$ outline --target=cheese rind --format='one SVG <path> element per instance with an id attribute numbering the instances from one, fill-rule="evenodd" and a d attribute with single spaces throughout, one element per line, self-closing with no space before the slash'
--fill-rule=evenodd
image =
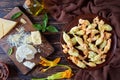
<path id="1" fill-rule="evenodd" d="M 38 45 L 42 43 L 41 36 L 40 32 L 38 31 L 32 31 L 31 34 L 32 41 L 34 45 Z"/>
<path id="2" fill-rule="evenodd" d="M 0 30 L 3 30 L 1 31 L 0 32 L 0 39 L 4 36 L 11 30 L 16 26 L 17 22 L 13 21 L 0 18 Z"/>

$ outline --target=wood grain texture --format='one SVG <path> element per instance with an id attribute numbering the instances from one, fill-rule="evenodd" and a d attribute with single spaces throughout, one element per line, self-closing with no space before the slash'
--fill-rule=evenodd
<path id="1" fill-rule="evenodd" d="M 0 45 L 5 52 L 6 54 L 7 52 L 10 47 L 8 43 L 7 42 L 7 38 L 10 34 L 14 34 L 16 32 L 15 28 L 25 27 L 24 28 L 26 29 L 24 30 L 28 32 L 31 31 L 35 31 L 35 30 L 32 26 L 33 24 L 32 23 L 24 13 L 23 13 L 21 16 L 14 21 L 18 22 L 17 26 L 13 29 L 4 37 L 0 40 Z M 42 36 L 42 44 L 41 44 L 38 46 L 36 47 L 39 48 L 41 51 L 41 53 L 38 53 L 36 54 L 34 59 L 30 60 L 30 61 L 35 63 L 38 64 L 39 60 L 40 62 L 39 56 L 47 57 L 48 55 L 49 57 L 50 53 L 51 55 L 54 50 L 53 48 L 45 38 L 46 37 Z M 21 63 L 20 63 L 17 61 L 15 55 L 16 49 L 14 46 L 14 53 L 13 51 L 12 55 L 9 56 L 11 59 L 22 73 L 25 74 L 26 74 L 32 69 L 30 69 L 26 67 Z M 5 16 L 4 17 L 4 18 L 9 19 L 11 19 L 11 16 L 18 12 L 22 12 L 21 11 L 18 7 L 15 7 L 14 9 Z M 25 19 L 27 23 L 21 26 L 21 24 L 19 22 L 21 18 Z"/>
<path id="2" fill-rule="evenodd" d="M 47 76 L 52 74 L 58 71 L 62 71 L 64 69 L 60 68 L 53 68 L 48 71 L 44 73 L 42 73 L 38 70 L 42 67 L 39 65 L 33 70 L 28 74 L 27 75 L 23 75 L 14 64 L 11 60 L 4 52 L 0 50 L 0 61 L 4 62 L 8 65 L 10 72 L 10 74 L 8 80 L 31 80 L 32 77 L 42 78 L 43 77 L 47 77 Z M 54 53 L 51 54 L 53 55 L 48 56 L 47 59 L 52 60 L 53 60 L 57 57 L 61 57 L 61 59 L 60 63 L 62 64 L 66 64 L 71 66 L 74 72 L 74 75 L 75 75 L 76 72 L 77 74 L 78 68 L 75 67 L 70 64 L 69 63 L 64 56 L 61 50 L 59 39 L 60 39 L 60 34 L 63 28 L 64 28 L 63 26 L 67 23 L 60 23 L 56 21 L 49 15 L 49 25 L 52 25 L 56 27 L 57 29 L 58 27 L 59 32 L 57 33 L 51 33 L 47 32 L 43 33 L 43 34 L 50 43 L 54 48 L 55 49 Z M 2 6 L 0 6 L 0 17 L 2 17 L 9 13 L 14 7 L 18 6 L 22 6 L 25 0 L 0 0 L 0 4 L 2 4 Z M 31 15 L 27 13 L 26 15 L 28 16 L 33 23 L 41 23 L 41 19 L 43 15 L 42 14 L 36 17 Z M 71 79 L 68 80 L 74 80 L 74 76 Z M 26 12 L 23 10 L 22 10 L 22 11 Z M 64 78 L 63 80 L 65 80 Z"/>

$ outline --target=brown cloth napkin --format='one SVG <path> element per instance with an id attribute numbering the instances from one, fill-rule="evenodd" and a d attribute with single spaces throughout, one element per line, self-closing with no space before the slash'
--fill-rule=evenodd
<path id="1" fill-rule="evenodd" d="M 44 0 L 46 8 L 48 11 L 53 17 L 55 19 L 58 21 L 63 22 L 68 22 L 70 21 L 77 16 L 81 14 L 86 14 L 90 13 L 99 15 L 107 19 L 112 25 L 116 33 L 117 37 L 117 46 L 114 57 L 112 59 L 109 63 L 108 65 L 104 66 L 104 67 L 94 71 L 89 71 L 79 70 L 77 74 L 76 75 L 74 80 L 120 80 L 120 0 Z"/>

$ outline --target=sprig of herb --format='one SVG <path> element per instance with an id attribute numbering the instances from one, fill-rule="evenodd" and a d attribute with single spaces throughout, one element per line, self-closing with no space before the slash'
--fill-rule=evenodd
<path id="1" fill-rule="evenodd" d="M 42 30 L 42 26 L 39 24 L 33 24 L 33 27 L 37 30 L 41 31 Z"/>
<path id="2" fill-rule="evenodd" d="M 7 53 L 9 54 L 7 55 L 11 55 L 13 52 L 13 48 L 9 48 Z"/>
<path id="3" fill-rule="evenodd" d="M 45 29 L 47 27 L 48 19 L 48 15 L 45 13 L 42 19 L 43 20 L 42 27 L 43 25 Z"/>
<path id="4" fill-rule="evenodd" d="M 50 32 L 58 32 L 58 31 L 55 27 L 50 25 L 51 26 L 49 26 L 45 29 Z"/>
<path id="5" fill-rule="evenodd" d="M 18 12 L 16 13 L 13 15 L 12 15 L 11 19 L 14 20 L 21 16 L 23 13 L 22 12 Z"/>
<path id="6" fill-rule="evenodd" d="M 49 25 L 48 24 L 48 17 L 47 13 L 45 13 L 42 19 L 43 22 L 40 24 L 36 23 L 38 24 L 33 24 L 33 27 L 37 30 L 44 32 L 46 31 L 51 32 L 58 32 L 57 28 L 53 26 Z"/>

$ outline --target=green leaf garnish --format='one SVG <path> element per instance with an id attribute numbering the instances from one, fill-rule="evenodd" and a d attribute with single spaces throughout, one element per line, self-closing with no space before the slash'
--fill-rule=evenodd
<path id="1" fill-rule="evenodd" d="M 22 12 L 18 12 L 16 13 L 13 15 L 12 15 L 11 19 L 14 20 L 21 16 L 23 13 Z"/>
<path id="2" fill-rule="evenodd" d="M 56 27 L 50 25 L 49 27 L 48 25 L 47 29 L 46 27 L 47 31 L 52 32 L 58 32 L 58 29 L 57 31 Z"/>
<path id="3" fill-rule="evenodd" d="M 46 12 L 43 17 L 43 22 L 42 26 L 47 27 L 48 20 L 48 16 Z"/>
<path id="4" fill-rule="evenodd" d="M 47 13 L 45 13 L 42 19 L 43 20 L 42 27 L 42 32 L 45 32 L 46 30 L 47 25 L 48 21 L 48 18 Z"/>
<path id="5" fill-rule="evenodd" d="M 33 27 L 37 30 L 42 30 L 42 26 L 39 24 L 33 24 Z"/>
<path id="6" fill-rule="evenodd" d="M 11 55 L 13 52 L 13 48 L 9 48 L 8 51 L 8 55 Z"/>
<path id="7" fill-rule="evenodd" d="M 40 31 L 45 32 L 46 31 L 46 27 L 42 25 L 42 30 Z"/>
<path id="8" fill-rule="evenodd" d="M 50 26 L 46 26 L 48 25 L 48 17 L 47 13 L 45 13 L 42 19 L 44 21 L 40 24 L 34 24 L 33 27 L 37 30 L 38 30 L 42 32 L 48 31 L 49 32 L 58 32 L 57 28 L 53 26 L 49 25 Z"/>

